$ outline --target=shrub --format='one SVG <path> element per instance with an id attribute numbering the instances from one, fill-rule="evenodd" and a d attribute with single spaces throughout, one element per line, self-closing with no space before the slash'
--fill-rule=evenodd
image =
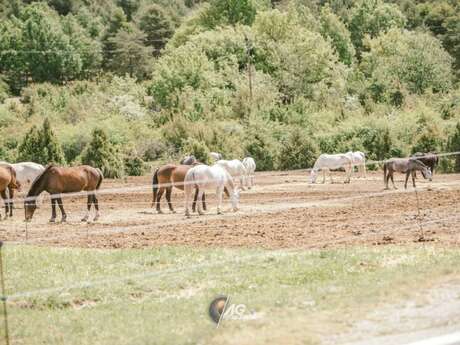
<path id="1" fill-rule="evenodd" d="M 92 139 L 82 156 L 82 163 L 101 169 L 105 177 L 114 178 L 118 178 L 124 175 L 124 166 L 122 157 L 117 147 L 109 139 L 105 131 L 101 129 L 95 129 L 92 134 Z"/>
<path id="2" fill-rule="evenodd" d="M 204 142 L 198 140 L 190 137 L 191 138 L 186 139 L 183 146 L 182 153 L 185 155 L 194 155 L 198 161 L 202 162 L 206 164 L 209 162 L 209 153 L 210 151 Z"/>
<path id="3" fill-rule="evenodd" d="M 65 160 L 62 148 L 57 139 L 52 129 L 48 118 L 46 118 L 40 131 L 37 127 L 33 126 L 28 133 L 27 133 L 19 147 L 19 160 L 26 161 L 31 161 L 46 165 L 50 163 L 64 164 Z"/>
<path id="4" fill-rule="evenodd" d="M 283 141 L 281 151 L 279 157 L 279 163 L 278 165 L 279 169 L 300 169 L 312 167 L 318 154 L 318 148 L 312 139 L 311 141 L 310 135 L 306 133 L 298 128 L 295 128 L 289 135 L 286 140 Z"/>
<path id="5" fill-rule="evenodd" d="M 140 157 L 136 156 L 132 157 L 130 156 L 126 158 L 125 159 L 125 170 L 128 176 L 139 176 L 143 175 L 145 169 L 144 168 L 144 162 Z"/>

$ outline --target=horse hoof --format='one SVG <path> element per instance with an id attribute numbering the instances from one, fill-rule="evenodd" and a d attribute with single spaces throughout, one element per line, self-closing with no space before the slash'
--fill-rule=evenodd
<path id="1" fill-rule="evenodd" d="M 178 213 L 174 210 L 171 210 L 172 215 L 173 214 L 174 214 Z"/>
<path id="2" fill-rule="evenodd" d="M 57 221 L 53 218 L 49 220 L 49 223 L 54 223 Z"/>
<path id="3" fill-rule="evenodd" d="M 159 214 L 163 214 L 163 211 L 161 210 L 157 210 L 158 215 Z"/>
<path id="4" fill-rule="evenodd" d="M 62 218 L 61 221 L 61 223 L 66 223 L 66 218 Z"/>
<path id="5" fill-rule="evenodd" d="M 81 219 L 81 222 L 88 222 L 88 217 L 85 217 Z"/>

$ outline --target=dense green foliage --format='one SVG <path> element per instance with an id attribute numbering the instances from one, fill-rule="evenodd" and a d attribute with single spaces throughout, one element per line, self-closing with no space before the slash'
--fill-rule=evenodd
<path id="1" fill-rule="evenodd" d="M 46 118 L 41 129 L 37 129 L 34 125 L 25 136 L 22 142 L 19 146 L 18 155 L 19 160 L 24 161 L 33 161 L 45 165 L 52 163 L 62 164 L 65 163 L 64 155 L 61 147 L 52 129 L 48 118 Z"/>
<path id="2" fill-rule="evenodd" d="M 373 160 L 430 150 L 441 151 L 456 149 L 456 126 L 460 119 L 460 4 L 454 0 L 374 0 L 344 1 L 282 0 L 202 0 L 110 0 L 94 3 L 80 0 L 14 1 L 0 7 L 0 159 L 45 159 L 30 147 L 44 118 L 49 118 L 56 133 L 56 145 L 61 147 L 68 165 L 86 162 L 99 166 L 108 177 L 142 173 L 146 162 L 176 159 L 185 154 L 193 154 L 205 162 L 210 151 L 220 152 L 227 158 L 241 158 L 247 154 L 253 155 L 260 170 L 310 167 L 318 153 L 362 150 Z M 456 164 L 446 160 L 442 169 L 453 170 Z"/>
<path id="3" fill-rule="evenodd" d="M 91 165 L 100 169 L 105 177 L 119 177 L 123 175 L 123 161 L 117 147 L 112 143 L 110 141 L 104 130 L 100 129 L 95 129 L 92 135 L 92 139 L 85 151 L 81 159 L 83 164 Z"/>

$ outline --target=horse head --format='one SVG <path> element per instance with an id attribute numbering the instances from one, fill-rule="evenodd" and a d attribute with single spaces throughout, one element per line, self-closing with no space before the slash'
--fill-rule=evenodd
<path id="1" fill-rule="evenodd" d="M 24 201 L 25 221 L 28 222 L 31 220 L 37 207 L 36 201 L 36 197 L 26 197 L 25 201 Z"/>
<path id="2" fill-rule="evenodd" d="M 430 169 L 424 163 L 417 159 L 413 161 L 418 165 L 420 172 L 421 170 L 422 175 L 424 178 L 430 180 L 428 181 L 432 181 L 432 173 Z"/>

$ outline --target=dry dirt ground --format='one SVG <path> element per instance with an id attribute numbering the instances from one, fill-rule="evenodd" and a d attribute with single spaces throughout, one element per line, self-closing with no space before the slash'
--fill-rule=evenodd
<path id="1" fill-rule="evenodd" d="M 206 216 L 194 215 L 189 219 L 184 216 L 183 191 L 175 190 L 172 197 L 177 214 L 169 213 L 164 197 L 162 207 L 165 214 L 157 214 L 151 207 L 151 176 L 133 177 L 122 180 L 104 180 L 99 196 L 102 217 L 96 222 L 84 223 L 79 221 L 85 213 L 86 197 L 64 197 L 64 205 L 68 213 L 68 223 L 48 224 L 50 213 L 49 197 L 45 196 L 41 205 L 27 229 L 27 240 L 21 199 L 17 200 L 14 218 L 0 221 L 0 238 L 7 241 L 45 245 L 104 248 L 134 248 L 165 245 L 221 246 L 231 247 L 236 246 L 274 248 L 320 248 L 354 244 L 378 245 L 391 243 L 438 242 L 444 245 L 458 245 L 460 241 L 459 211 L 460 193 L 460 174 L 436 175 L 432 183 L 418 178 L 417 194 L 412 187 L 403 190 L 403 175 L 398 175 L 396 183 L 399 189 L 384 191 L 382 172 L 369 172 L 367 178 L 354 178 L 350 184 L 343 184 L 344 175 L 340 172 L 334 172 L 335 184 L 309 184 L 307 171 L 265 172 L 256 174 L 256 186 L 252 189 L 241 193 L 240 211 L 231 213 L 229 199 L 224 199 L 224 215 L 216 215 L 215 195 L 208 194 L 209 207 Z"/>

